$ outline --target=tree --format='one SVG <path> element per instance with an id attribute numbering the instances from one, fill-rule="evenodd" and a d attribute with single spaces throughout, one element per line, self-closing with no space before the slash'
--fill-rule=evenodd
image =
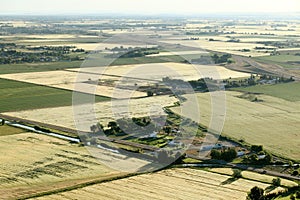
<path id="1" fill-rule="evenodd" d="M 213 149 L 211 152 L 211 154 L 210 154 L 212 159 L 220 159 L 221 157 L 221 152 L 217 150 Z"/>
<path id="2" fill-rule="evenodd" d="M 108 123 L 108 127 L 112 128 L 113 129 L 117 127 L 117 123 L 113 121 L 112 121 Z"/>
<path id="3" fill-rule="evenodd" d="M 252 188 L 248 194 L 247 199 L 248 200 L 265 200 L 264 194 L 264 190 L 263 189 L 256 186 Z"/>
<path id="4" fill-rule="evenodd" d="M 299 174 L 300 173 L 296 170 L 294 170 L 292 174 L 294 176 L 298 176 Z"/>
<path id="5" fill-rule="evenodd" d="M 222 159 L 226 161 L 230 161 L 237 157 L 237 153 L 235 149 L 233 148 L 232 148 L 228 149 L 229 150 L 223 152 L 222 155 Z"/>
<path id="6" fill-rule="evenodd" d="M 272 184 L 275 186 L 280 186 L 281 184 L 281 179 L 279 178 L 275 178 L 272 180 Z"/>
<path id="7" fill-rule="evenodd" d="M 147 96 L 149 97 L 154 95 L 152 91 L 150 90 L 147 91 Z"/>
<path id="8" fill-rule="evenodd" d="M 252 145 L 251 148 L 252 151 L 259 152 L 263 151 L 263 146 L 261 145 Z"/>
<path id="9" fill-rule="evenodd" d="M 242 171 L 238 169 L 233 169 L 233 177 L 236 178 L 241 178 L 242 176 Z"/>
<path id="10" fill-rule="evenodd" d="M 97 126 L 96 125 L 92 125 L 90 128 L 90 130 L 94 133 L 98 132 L 97 131 Z"/>

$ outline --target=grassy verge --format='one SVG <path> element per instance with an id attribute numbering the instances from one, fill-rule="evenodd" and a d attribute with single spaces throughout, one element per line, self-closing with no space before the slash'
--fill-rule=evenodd
<path id="1" fill-rule="evenodd" d="M 7 125 L 2 125 L 4 126 L 0 126 L 0 136 L 4 136 L 18 134 L 23 133 L 28 131 L 21 129 L 12 127 Z"/>

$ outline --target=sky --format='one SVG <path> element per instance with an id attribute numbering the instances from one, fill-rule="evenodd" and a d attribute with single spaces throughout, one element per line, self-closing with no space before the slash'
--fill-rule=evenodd
<path id="1" fill-rule="evenodd" d="M 214 13 L 260 13 L 279 12 L 284 13 L 300 12 L 300 0 L 0 0 L 0 14 L 104 14 L 108 13 L 129 14 L 191 14 Z"/>

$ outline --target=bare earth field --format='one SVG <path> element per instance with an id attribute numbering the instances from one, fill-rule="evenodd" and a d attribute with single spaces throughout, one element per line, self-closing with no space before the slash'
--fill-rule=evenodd
<path id="1" fill-rule="evenodd" d="M 249 99 L 239 98 L 243 93 L 237 92 L 232 92 L 226 91 L 226 110 L 225 123 L 223 129 L 223 134 L 238 139 L 242 139 L 251 144 L 261 144 L 267 149 L 272 151 L 273 153 L 297 160 L 300 160 L 300 152 L 299 148 L 300 138 L 300 128 L 299 124 L 300 118 L 299 112 L 300 108 L 300 101 L 293 102 L 271 96 L 261 95 L 257 95 L 257 98 L 262 102 L 251 102 Z M 198 97 L 201 119 L 200 123 L 208 126 L 210 122 L 212 109 L 211 107 L 210 94 L 206 93 L 199 93 Z M 194 119 L 198 119 L 192 114 L 198 112 L 189 112 L 186 116 Z M 171 109 L 176 112 L 180 112 L 179 106 Z"/>
<path id="2" fill-rule="evenodd" d="M 102 165 L 94 158 L 90 156 L 90 155 L 84 147 L 80 147 L 76 144 L 70 144 L 69 142 L 43 135 L 32 133 L 21 133 L 16 135 L 1 136 L 0 139 L 0 163 L 0 193 L 1 199 L 14 199 L 19 197 L 52 190 L 69 187 L 75 185 L 89 181 L 105 179 L 115 177 L 123 174 L 108 168 Z"/>
<path id="3" fill-rule="evenodd" d="M 254 186 L 258 186 L 265 189 L 271 185 L 243 179 L 231 180 L 231 176 L 217 174 L 201 170 L 189 169 L 172 169 L 149 174 L 141 175 L 109 182 L 86 187 L 79 189 L 38 198 L 36 199 L 88 199 L 115 200 L 120 199 L 125 200 L 138 199 L 136 200 L 153 199 L 158 199 L 163 200 L 176 199 L 195 200 L 193 199 L 206 200 L 212 200 L 210 199 L 221 200 L 235 199 L 238 200 L 245 199 L 248 191 Z"/>

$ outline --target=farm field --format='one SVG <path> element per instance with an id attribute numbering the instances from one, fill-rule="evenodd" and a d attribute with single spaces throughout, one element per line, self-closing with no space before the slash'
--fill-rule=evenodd
<path id="1" fill-rule="evenodd" d="M 256 58 L 257 61 L 265 62 L 267 63 L 276 64 L 286 68 L 299 68 L 300 66 L 300 56 L 292 55 L 278 55 L 274 56 L 269 56 Z"/>
<path id="2" fill-rule="evenodd" d="M 114 87 L 106 86 L 97 86 L 93 84 L 85 83 L 93 78 L 95 78 L 91 80 L 96 80 L 100 78 L 107 80 L 112 80 L 116 81 L 119 79 L 115 77 L 99 76 L 86 74 L 84 75 L 86 79 L 78 82 L 77 77 L 79 75 L 77 72 L 67 71 L 52 71 L 48 72 L 23 73 L 0 75 L 0 78 L 3 78 L 13 80 L 21 81 L 29 83 L 41 85 L 48 86 L 61 89 L 69 90 L 70 92 L 74 90 L 76 83 L 82 88 L 82 92 L 87 93 L 96 94 L 94 95 L 106 96 L 102 99 L 109 99 L 107 97 L 121 98 L 123 96 L 116 96 L 119 94 L 114 94 Z M 142 97 L 146 96 L 146 93 L 135 91 L 132 97 Z M 124 89 L 123 92 L 129 93 L 134 92 L 129 90 Z M 80 89 L 76 91 L 81 91 Z"/>
<path id="3" fill-rule="evenodd" d="M 174 79 L 179 78 L 185 80 L 197 80 L 201 78 L 209 77 L 215 79 L 228 79 L 229 77 L 234 78 L 247 77 L 251 74 L 239 72 L 227 69 L 221 66 L 201 65 L 195 65 L 169 62 L 167 63 L 143 64 L 130 65 L 116 66 L 110 66 L 103 70 L 103 68 L 99 68 L 95 67 L 91 68 L 87 67 L 79 69 L 70 69 L 71 71 L 90 72 L 94 72 L 101 71 L 105 74 L 128 77 L 133 77 L 143 79 L 157 80 L 161 80 L 162 78 L 167 76 Z"/>
<path id="4" fill-rule="evenodd" d="M 197 80 L 200 78 L 208 77 L 216 79 L 221 79 L 247 77 L 251 75 L 249 74 L 230 70 L 220 66 L 191 65 L 176 63 L 156 63 L 154 64 L 126 65 L 120 66 L 99 67 L 70 69 L 62 71 L 33 72 L 29 73 L 21 73 L 0 75 L 1 78 L 20 81 L 63 89 L 69 90 L 73 90 L 76 84 L 81 87 L 78 91 L 85 92 L 102 96 L 117 98 L 124 98 L 129 94 L 133 97 L 145 97 L 147 93 L 131 90 L 129 88 L 133 88 L 134 84 L 138 82 L 146 82 L 150 80 L 156 81 L 160 81 L 165 77 L 188 80 Z M 114 85 L 110 86 L 106 85 L 96 85 L 86 82 L 91 81 L 96 81 L 99 79 L 102 81 L 109 80 L 117 83 L 125 78 L 125 80 L 128 89 L 124 88 L 120 90 L 122 92 L 116 92 Z M 100 74 L 105 74 L 104 76 Z"/>
<path id="5" fill-rule="evenodd" d="M 113 181 L 90 186 L 70 191 L 42 197 L 34 199 L 58 199 L 65 198 L 72 199 L 76 198 L 95 199 L 105 199 L 109 200 L 114 199 L 136 199 L 140 200 L 145 199 L 159 199 L 163 200 L 176 199 L 174 200 L 180 199 L 195 200 L 193 199 L 206 200 L 212 199 L 221 200 L 235 199 L 238 200 L 245 199 L 248 191 L 254 186 L 258 186 L 262 188 L 267 188 L 271 185 L 253 181 L 242 179 L 231 181 L 231 176 L 224 175 L 193 169 L 170 169 L 150 174 L 146 174 Z"/>
<path id="6" fill-rule="evenodd" d="M 266 183 L 272 184 L 272 180 L 277 177 L 263 174 L 261 174 L 249 171 L 242 171 L 241 173 L 242 177 L 247 179 L 254 180 Z M 211 172 L 215 172 L 221 174 L 232 176 L 233 175 L 233 171 L 232 168 L 212 168 L 208 170 Z M 296 182 L 281 178 L 281 186 L 290 187 L 298 186 Z"/>
<path id="7" fill-rule="evenodd" d="M 8 64 L 0 65 L 0 74 L 5 74 L 22 73 L 31 72 L 50 71 L 61 70 L 67 68 L 77 68 L 81 66 L 82 62 L 80 61 L 74 61 L 70 62 L 62 62 L 42 63 L 34 63 L 14 64 Z"/>
<path id="8" fill-rule="evenodd" d="M 298 82 L 293 82 L 291 83 L 280 84 L 270 85 L 259 85 L 248 87 L 235 89 L 235 90 L 245 92 L 255 93 L 259 93 L 263 94 L 268 95 L 279 98 L 289 101 L 295 102 L 300 101 L 300 92 L 299 94 L 300 88 L 300 83 Z"/>
<path id="9" fill-rule="evenodd" d="M 269 55 L 269 53 L 259 52 L 260 51 L 255 51 L 254 47 L 263 47 L 264 45 L 257 44 L 253 43 L 238 43 L 222 41 L 218 41 L 198 40 L 194 41 L 184 40 L 165 40 L 162 42 L 165 42 L 171 44 L 182 44 L 180 45 L 186 46 L 205 49 L 213 51 L 224 52 L 222 53 L 227 53 L 244 56 L 253 56 L 251 57 L 264 56 Z M 252 51 L 248 52 L 244 52 L 242 50 L 244 49 L 249 49 Z M 272 49 L 274 47 L 268 46 Z"/>
<path id="10" fill-rule="evenodd" d="M 0 112 L 27 110 L 42 108 L 54 107 L 61 106 L 68 106 L 72 105 L 72 93 L 71 91 L 41 86 L 33 84 L 10 80 L 0 79 L 0 89 L 1 93 L 0 102 Z M 109 100 L 109 98 L 103 97 L 96 97 L 96 101 L 104 101 Z"/>
<path id="11" fill-rule="evenodd" d="M 91 181 L 107 179 L 125 174 L 102 165 L 94 158 L 90 156 L 90 155 L 84 147 L 79 147 L 78 144 L 70 144 L 69 142 L 51 137 L 28 132 L 15 135 L 0 136 L 0 143 L 1 148 L 0 161 L 1 162 L 0 169 L 0 191 L 1 199 L 14 199 L 42 192 L 50 191 L 58 189 L 72 187 L 72 186 Z"/>
<path id="12" fill-rule="evenodd" d="M 226 91 L 226 109 L 225 122 L 222 134 L 238 140 L 242 139 L 248 143 L 263 145 L 265 149 L 269 150 L 273 153 L 300 161 L 300 152 L 298 147 L 300 140 L 300 129 L 299 122 L 300 118 L 299 113 L 300 105 L 299 101 L 294 102 L 288 101 L 283 99 L 265 95 L 256 95 L 261 102 L 251 102 L 240 92 Z M 208 126 L 210 122 L 212 109 L 211 106 L 210 93 L 198 93 L 198 97 L 200 117 L 200 123 Z M 192 119 L 197 119 L 196 115 L 197 111 L 191 111 L 185 115 Z M 180 107 L 175 107 L 171 109 L 180 114 Z M 218 118 L 222 118 L 224 116 L 218 116 Z"/>
<path id="13" fill-rule="evenodd" d="M 142 117 L 152 115 L 164 115 L 163 107 L 172 105 L 179 100 L 174 97 L 164 96 L 153 96 L 153 97 L 137 99 L 132 99 L 128 102 L 125 100 L 120 100 L 101 102 L 95 103 L 94 107 L 95 111 L 95 116 L 102 124 L 106 124 L 111 121 L 121 118 L 126 117 Z M 72 106 L 62 106 L 64 107 L 46 108 L 23 111 L 2 113 L 8 115 L 45 123 L 52 124 L 64 127 L 75 129 L 74 119 L 73 108 Z M 80 114 L 80 120 L 75 122 L 80 126 L 80 125 L 88 124 L 88 127 L 84 126 L 85 128 L 81 131 L 90 131 L 90 127 L 94 116 L 91 114 L 90 107 L 86 108 L 88 109 L 83 109 Z M 128 110 L 126 109 L 128 104 Z"/>

